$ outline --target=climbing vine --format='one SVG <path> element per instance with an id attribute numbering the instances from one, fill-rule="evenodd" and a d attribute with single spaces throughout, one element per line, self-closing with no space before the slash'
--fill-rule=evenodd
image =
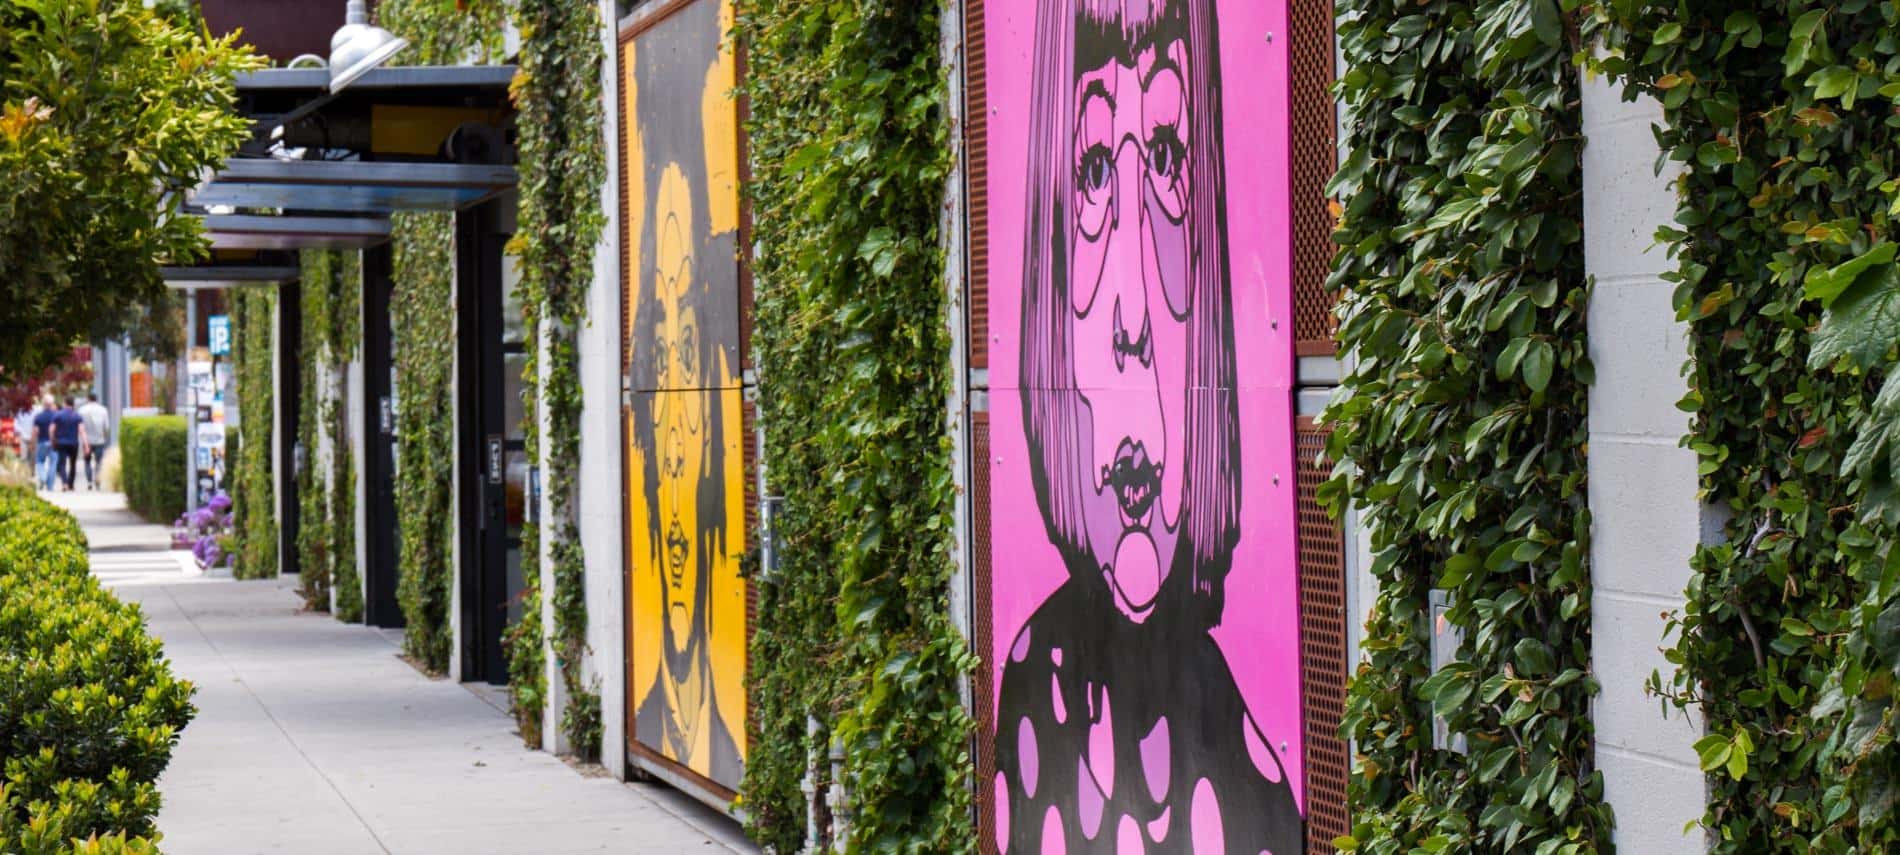
<path id="1" fill-rule="evenodd" d="M 299 592 L 308 610 L 330 611 L 332 583 L 330 556 L 330 496 L 325 479 L 317 463 L 321 427 L 318 377 L 324 337 L 318 333 L 329 310 L 329 281 L 337 256 L 328 252 L 308 251 L 301 253 L 300 339 L 301 385 L 298 399 L 303 402 L 297 427 L 297 454 L 293 464 L 299 513 L 296 543 L 299 571 Z"/>
<path id="2" fill-rule="evenodd" d="M 278 525 L 275 505 L 274 356 L 276 294 L 266 289 L 239 289 L 232 293 L 231 320 L 241 442 L 234 452 L 231 483 L 239 542 L 236 575 L 249 579 L 275 577 L 278 573 Z"/>
<path id="3" fill-rule="evenodd" d="M 605 68 L 598 5 L 590 0 L 521 0 L 514 13 L 523 40 L 513 94 L 518 113 L 521 190 L 519 229 L 510 249 L 521 258 L 521 279 L 516 292 L 530 333 L 525 381 L 528 413 L 545 406 L 545 433 L 541 421 L 530 417 L 527 435 L 529 459 L 546 461 L 547 519 L 529 523 L 523 535 L 523 555 L 539 557 L 544 539 L 554 589 L 542 592 L 538 573 L 530 572 L 525 606 L 539 610 L 542 596 L 551 597 L 551 647 L 567 698 L 560 725 L 574 754 L 590 760 L 600 757 L 600 700 L 597 686 L 584 679 L 583 661 L 588 651 L 586 639 L 585 561 L 578 526 L 579 427 L 582 404 L 577 333 L 586 322 L 586 297 L 595 280 L 593 262 L 605 219 L 599 200 L 606 169 L 601 79 Z M 542 656 L 539 626 L 525 625 L 511 636 L 511 656 L 530 663 Z M 545 702 L 546 690 L 537 670 L 534 682 L 516 687 L 517 716 Z"/>
<path id="4" fill-rule="evenodd" d="M 398 526 L 401 536 L 397 598 L 405 619 L 404 652 L 431 673 L 446 673 L 454 643 L 449 619 L 453 596 L 454 478 L 454 422 L 442 415 L 452 412 L 456 337 L 452 247 L 455 216 L 447 213 L 403 212 L 392 217 L 392 323 L 394 349 L 398 459 L 396 483 Z M 448 4 L 431 0 L 388 0 L 378 6 L 379 23 L 413 42 L 400 60 L 423 64 L 487 63 L 501 55 L 505 6 L 498 0 Z"/>
<path id="5" fill-rule="evenodd" d="M 1690 324 L 1693 365 L 1685 408 L 1695 415 L 1688 445 L 1699 454 L 1706 498 L 1724 513 L 1723 538 L 1698 550 L 1686 603 L 1673 622 L 1677 673 L 1653 681 L 1666 698 L 1706 715 L 1709 735 L 1696 745 L 1711 786 L 1705 824 L 1715 851 L 1729 853 L 1891 851 L 1900 840 L 1893 818 L 1900 766 L 1894 747 L 1894 683 L 1900 652 L 1900 558 L 1891 548 L 1897 521 L 1893 437 L 1900 385 L 1889 365 L 1899 332 L 1900 274 L 1893 265 L 1900 96 L 1900 4 L 1867 0 L 1669 4 L 1625 1 L 1604 9 L 1616 25 L 1604 69 L 1663 102 L 1661 141 L 1680 173 L 1678 217 L 1658 235 L 1676 256 L 1677 310 Z"/>
<path id="6" fill-rule="evenodd" d="M 936 2 L 822 3 L 805 0 L 755 0 L 741 6 L 739 30 L 748 52 L 752 180 L 748 187 L 756 221 L 756 346 L 770 493 L 787 497 L 773 523 L 783 565 L 758 579 L 758 626 L 751 647 L 750 702 L 756 722 L 741 796 L 756 840 L 775 851 L 797 851 L 805 833 L 805 797 L 798 787 L 813 756 L 835 739 L 843 748 L 851 824 L 851 851 L 972 851 L 972 723 L 959 698 L 959 684 L 976 666 L 946 602 L 953 565 L 953 477 L 943 411 L 951 383 L 940 203 L 953 164 L 947 92 L 939 50 L 941 6 Z M 807 734 L 808 715 L 824 725 L 815 739 Z"/>
<path id="7" fill-rule="evenodd" d="M 305 416 L 299 436 L 304 449 L 303 469 L 298 478 L 300 510 L 298 543 L 303 597 L 313 609 L 332 608 L 339 620 L 354 622 L 362 620 L 362 588 L 356 560 L 355 503 L 355 471 L 347 414 L 347 366 L 356 357 L 360 328 L 360 256 L 355 252 L 311 251 L 302 254 L 303 330 L 306 381 Z M 319 467 L 327 461 L 328 473 Z"/>
<path id="8" fill-rule="evenodd" d="M 1344 207 L 1331 285 L 1340 291 L 1340 343 L 1356 362 L 1344 384 L 1351 394 L 1327 410 L 1330 454 L 1340 465 L 1322 495 L 1337 513 L 1356 506 L 1371 539 L 1378 590 L 1363 640 L 1364 662 L 1351 683 L 1342 729 L 1358 748 L 1350 789 L 1355 827 L 1340 847 L 1363 852 L 1589 852 L 1608 848 L 1612 820 L 1593 746 L 1589 547 L 1585 452 L 1588 364 L 1584 325 L 1589 289 L 1583 273 L 1579 53 L 1595 29 L 1580 0 L 1339 0 L 1337 26 L 1347 70 L 1336 90 L 1345 107 L 1346 158 L 1330 189 Z M 1448 592 L 1448 622 L 1463 636 L 1449 665 L 1432 670 L 1433 590 Z"/>

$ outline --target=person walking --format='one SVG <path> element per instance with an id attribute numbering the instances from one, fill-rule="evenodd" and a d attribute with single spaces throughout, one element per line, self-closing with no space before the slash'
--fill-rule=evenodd
<path id="1" fill-rule="evenodd" d="M 53 421 L 52 435 L 57 457 L 58 475 L 65 492 L 74 492 L 77 463 L 85 442 L 84 418 L 76 411 L 77 398 L 68 398 L 65 407 L 58 411 Z"/>
<path id="2" fill-rule="evenodd" d="M 36 445 L 32 433 L 32 421 L 35 411 L 29 406 L 18 411 L 14 419 L 14 437 L 16 444 L 16 449 L 22 461 L 31 462 L 35 460 Z"/>
<path id="3" fill-rule="evenodd" d="M 57 414 L 54 397 L 48 394 L 43 399 L 33 418 L 32 424 L 35 447 L 34 458 L 36 479 L 42 491 L 52 491 L 57 458 L 53 440 L 53 423 Z"/>
<path id="4" fill-rule="evenodd" d="M 83 450 L 85 477 L 90 490 L 98 491 L 103 473 L 103 457 L 110 443 L 110 412 L 99 401 L 96 393 L 87 395 L 87 401 L 79 407 L 78 412 L 82 418 L 84 431 Z"/>

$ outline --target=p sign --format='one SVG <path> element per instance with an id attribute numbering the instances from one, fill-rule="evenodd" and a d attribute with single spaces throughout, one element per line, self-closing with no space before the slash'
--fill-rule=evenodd
<path id="1" fill-rule="evenodd" d="M 228 356 L 231 352 L 231 339 L 230 320 L 228 315 L 213 315 L 208 318 L 209 332 L 209 347 L 211 356 Z"/>

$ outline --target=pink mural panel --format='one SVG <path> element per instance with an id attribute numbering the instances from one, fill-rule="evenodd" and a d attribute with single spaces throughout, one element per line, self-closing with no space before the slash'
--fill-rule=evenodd
<path id="1" fill-rule="evenodd" d="M 1163 851 L 1291 855 L 1302 850 L 1303 777 L 1295 507 L 1287 26 L 1285 0 L 989 0 L 987 11 L 990 288 L 992 662 L 996 833 L 1002 852 Z"/>

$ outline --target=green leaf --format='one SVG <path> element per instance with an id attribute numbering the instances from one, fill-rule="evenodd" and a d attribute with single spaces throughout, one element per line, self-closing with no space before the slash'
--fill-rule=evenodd
<path id="1" fill-rule="evenodd" d="M 1657 45 L 1671 44 L 1681 37 L 1682 25 L 1676 22 L 1668 22 L 1656 28 L 1651 41 Z"/>
<path id="2" fill-rule="evenodd" d="M 1841 294 L 1854 285 L 1864 276 L 1878 275 L 1882 272 L 1873 268 L 1883 268 L 1893 263 L 1900 244 L 1882 242 L 1860 256 L 1829 269 L 1812 268 L 1804 285 L 1806 298 L 1821 301 L 1824 308 L 1830 306 Z"/>
<path id="3" fill-rule="evenodd" d="M 1505 348 L 1498 358 L 1496 370 L 1497 377 L 1501 380 L 1508 380 L 1517 373 L 1519 365 L 1531 344 L 1531 339 L 1520 337 L 1512 340 Z"/>
<path id="4" fill-rule="evenodd" d="M 1554 661 L 1550 649 L 1539 640 L 1532 638 L 1524 638 L 1519 640 L 1513 649 L 1517 661 L 1520 665 L 1522 673 L 1528 676 L 1535 676 L 1549 673 L 1554 670 Z"/>
<path id="5" fill-rule="evenodd" d="M 1832 66 L 1815 72 L 1807 78 L 1805 85 L 1813 89 L 1815 97 L 1819 99 L 1838 98 L 1855 88 L 1859 79 L 1852 69 L 1842 66 Z"/>
<path id="6" fill-rule="evenodd" d="M 1845 357 L 1859 369 L 1865 370 L 1884 357 L 1900 337 L 1900 266 L 1891 264 L 1861 277 L 1836 297 L 1812 337 L 1809 365 L 1813 370 L 1820 370 Z"/>
<path id="7" fill-rule="evenodd" d="M 1555 361 L 1555 349 L 1549 342 L 1539 340 L 1532 343 L 1525 354 L 1522 367 L 1525 381 L 1532 391 L 1540 393 L 1546 390 L 1551 379 Z"/>
<path id="8" fill-rule="evenodd" d="M 1561 11 L 1558 7 L 1557 0 L 1531 0 L 1531 6 L 1533 29 L 1540 41 L 1547 47 L 1556 48 L 1562 47 L 1564 42 L 1564 24 Z"/>

